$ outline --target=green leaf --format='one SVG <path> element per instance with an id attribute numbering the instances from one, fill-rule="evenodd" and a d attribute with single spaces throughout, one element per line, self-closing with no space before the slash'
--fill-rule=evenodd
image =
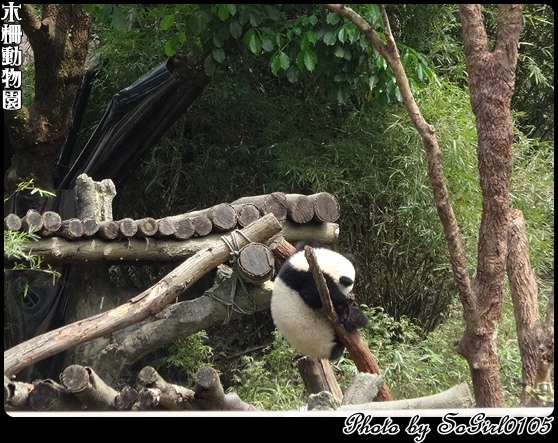
<path id="1" fill-rule="evenodd" d="M 281 19 L 281 15 L 279 11 L 274 6 L 270 5 L 265 5 L 264 3 L 263 7 L 266 14 L 269 19 L 273 21 L 278 21 Z"/>
<path id="2" fill-rule="evenodd" d="M 341 28 L 339 31 L 338 36 L 339 41 L 342 43 L 344 43 L 346 40 L 347 36 L 345 28 Z"/>
<path id="3" fill-rule="evenodd" d="M 212 51 L 213 57 L 217 62 L 222 63 L 225 59 L 225 53 L 223 49 L 221 48 L 214 48 Z"/>
<path id="4" fill-rule="evenodd" d="M 234 38 L 238 39 L 242 34 L 242 27 L 240 23 L 237 19 L 235 19 L 230 22 L 230 33 Z"/>
<path id="5" fill-rule="evenodd" d="M 330 46 L 336 43 L 337 38 L 334 32 L 333 31 L 329 31 L 324 34 L 323 40 L 326 45 L 330 45 Z"/>
<path id="6" fill-rule="evenodd" d="M 316 33 L 312 30 L 310 30 L 306 32 L 305 37 L 309 43 L 315 44 L 316 43 L 318 39 Z"/>
<path id="7" fill-rule="evenodd" d="M 288 56 L 285 52 L 281 51 L 272 56 L 270 63 L 272 72 L 276 76 L 281 69 L 285 70 L 289 69 L 290 64 L 290 60 Z"/>
<path id="8" fill-rule="evenodd" d="M 121 9 L 117 7 L 113 7 L 112 20 L 112 26 L 119 32 L 123 32 L 128 30 L 128 22 L 126 18 L 126 17 Z"/>
<path id="9" fill-rule="evenodd" d="M 278 73 L 281 68 L 281 62 L 279 57 L 278 54 L 274 54 L 271 59 L 270 62 L 270 64 L 271 70 L 274 76 L 277 76 Z"/>
<path id="10" fill-rule="evenodd" d="M 257 54 L 261 53 L 261 41 L 253 29 L 251 29 L 245 34 L 244 39 L 244 41 L 248 46 L 252 53 Z"/>
<path id="11" fill-rule="evenodd" d="M 165 43 L 164 48 L 165 55 L 168 57 L 172 57 L 176 52 L 176 49 L 173 44 L 171 40 L 170 40 Z"/>
<path id="12" fill-rule="evenodd" d="M 368 80 L 369 87 L 370 91 L 373 91 L 378 81 L 377 77 L 373 75 L 371 75 Z"/>
<path id="13" fill-rule="evenodd" d="M 337 45 L 334 52 L 335 56 L 341 58 L 344 56 L 344 51 L 342 47 L 338 45 Z"/>
<path id="14" fill-rule="evenodd" d="M 235 16 L 237 11 L 236 4 L 229 4 L 227 5 L 230 15 Z"/>
<path id="15" fill-rule="evenodd" d="M 161 30 L 165 31 L 169 29 L 174 25 L 175 19 L 175 15 L 173 14 L 169 14 L 164 17 L 161 21 L 160 26 Z"/>
<path id="16" fill-rule="evenodd" d="M 288 81 L 293 84 L 298 80 L 298 75 L 299 71 L 296 65 L 291 65 L 293 66 L 290 66 L 286 73 Z"/>
<path id="17" fill-rule="evenodd" d="M 330 24 L 334 25 L 338 23 L 340 21 L 340 17 L 338 14 L 334 13 L 328 13 L 327 17 L 326 18 L 327 23 Z"/>
<path id="18" fill-rule="evenodd" d="M 265 36 L 264 35 L 261 39 L 262 47 L 263 50 L 267 52 L 270 52 L 274 50 L 275 48 L 275 46 L 273 42 L 269 37 Z"/>
<path id="19" fill-rule="evenodd" d="M 290 64 L 290 59 L 288 55 L 285 52 L 281 51 L 279 55 L 280 60 L 282 69 L 286 70 L 289 68 Z"/>
<path id="20" fill-rule="evenodd" d="M 308 71 L 312 72 L 315 68 L 317 61 L 317 54 L 311 50 L 306 50 L 308 51 L 304 51 L 303 56 L 304 65 Z"/>
<path id="21" fill-rule="evenodd" d="M 345 86 L 342 85 L 338 88 L 337 93 L 337 99 L 340 104 L 344 104 L 347 100 L 350 94 L 350 89 Z"/>
<path id="22" fill-rule="evenodd" d="M 218 16 L 222 21 L 226 21 L 229 17 L 229 9 L 227 4 L 220 4 L 218 8 Z"/>

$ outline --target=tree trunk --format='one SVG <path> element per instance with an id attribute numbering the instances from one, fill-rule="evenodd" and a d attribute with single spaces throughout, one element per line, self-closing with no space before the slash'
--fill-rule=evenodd
<path id="1" fill-rule="evenodd" d="M 548 305 L 545 323 L 541 322 L 538 306 L 538 289 L 535 277 L 531 267 L 525 225 L 522 212 L 516 209 L 512 209 L 510 215 L 510 224 L 508 246 L 507 271 L 514 308 L 519 347 L 522 361 L 522 381 L 526 389 L 522 393 L 520 400 L 521 406 L 546 406 L 536 402 L 530 394 L 530 388 L 536 391 L 543 383 L 552 386 L 550 369 L 554 361 L 554 317 L 553 313 L 554 295 L 552 291 Z"/>
<path id="2" fill-rule="evenodd" d="M 22 4 L 21 13 L 21 26 L 32 47 L 36 73 L 41 74 L 35 76 L 35 89 L 34 102 L 29 106 L 24 106 L 19 110 L 4 112 L 6 125 L 10 130 L 13 153 L 12 162 L 6 174 L 7 189 L 13 189 L 22 181 L 33 178 L 36 186 L 49 190 L 53 190 L 53 180 L 52 173 L 56 156 L 69 133 L 73 123 L 73 115 L 71 111 L 85 73 L 85 64 L 89 43 L 88 39 L 91 17 L 83 11 L 83 4 L 50 4 L 42 5 L 42 17 L 38 17 L 31 4 Z"/>
<path id="3" fill-rule="evenodd" d="M 495 341 L 501 313 L 505 281 L 509 214 L 509 185 L 511 174 L 513 129 L 510 106 L 514 89 L 522 9 L 520 5 L 500 5 L 498 12 L 498 37 L 493 51 L 486 33 L 479 5 L 459 5 L 463 27 L 464 43 L 472 108 L 476 118 L 478 137 L 477 151 L 480 182 L 483 197 L 481 225 L 479 233 L 477 275 L 474 284 L 475 297 L 463 308 L 467 325 L 465 332 L 458 346 L 458 351 L 467 359 L 472 374 L 475 396 L 478 407 L 503 407 L 504 401 L 499 373 L 500 369 Z"/>

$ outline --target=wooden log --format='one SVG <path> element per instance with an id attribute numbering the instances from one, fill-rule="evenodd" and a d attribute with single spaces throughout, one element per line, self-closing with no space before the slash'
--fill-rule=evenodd
<path id="1" fill-rule="evenodd" d="M 124 218 L 116 222 L 119 224 L 120 233 L 125 237 L 133 237 L 137 232 L 138 228 L 136 222 L 131 218 Z"/>
<path id="2" fill-rule="evenodd" d="M 137 323 L 159 312 L 210 270 L 228 260 L 230 256 L 229 248 L 222 237 L 182 263 L 157 283 L 122 305 L 92 317 L 52 330 L 4 351 L 4 371 L 6 376 L 11 377 L 26 367 L 53 355 L 71 348 L 81 343 L 101 337 Z M 231 244 L 237 244 L 240 249 L 249 243 L 248 238 L 256 242 L 264 242 L 281 230 L 281 225 L 273 215 L 269 214 L 243 229 L 241 233 L 232 232 L 227 241 Z"/>
<path id="3" fill-rule="evenodd" d="M 40 232 L 40 236 L 49 236 L 55 233 L 61 228 L 62 224 L 62 220 L 61 216 L 57 213 L 53 211 L 45 211 L 42 215 L 43 227 Z"/>
<path id="4" fill-rule="evenodd" d="M 288 241 L 282 236 L 278 237 L 271 242 L 269 247 L 271 251 L 280 264 L 284 262 L 297 251 L 295 247 Z"/>
<path id="5" fill-rule="evenodd" d="M 80 174 L 76 179 L 75 190 L 76 213 L 78 218 L 92 217 L 99 222 L 113 220 L 112 207 L 113 200 L 116 195 L 116 189 L 114 183 L 109 179 L 105 179 L 99 182 L 97 182 L 85 174 Z"/>
<path id="6" fill-rule="evenodd" d="M 313 220 L 317 222 L 335 222 L 339 217 L 339 205 L 336 199 L 332 194 L 326 192 L 316 193 L 307 197 L 312 201 L 314 209 L 314 216 Z"/>
<path id="7" fill-rule="evenodd" d="M 343 394 L 331 367 L 328 359 L 317 359 L 306 356 L 297 361 L 297 365 L 305 386 L 306 390 L 309 394 L 318 394 L 319 392 L 326 391 L 331 393 L 336 398 L 340 400 L 343 399 Z"/>
<path id="8" fill-rule="evenodd" d="M 260 218 L 260 212 L 258 208 L 253 204 L 243 204 L 241 205 L 233 205 L 233 207 L 237 212 L 237 217 L 239 226 L 244 227 L 248 225 L 256 220 Z"/>
<path id="9" fill-rule="evenodd" d="M 283 228 L 281 235 L 290 242 L 294 244 L 295 243 L 302 240 L 312 239 L 317 240 L 329 245 L 335 244 L 339 237 L 339 225 L 335 223 L 326 223 L 328 222 L 318 223 L 313 222 L 302 224 L 295 223 L 288 220 L 282 222 Z"/>
<path id="10" fill-rule="evenodd" d="M 466 382 L 464 382 L 440 393 L 423 397 L 393 401 L 378 402 L 378 401 L 361 404 L 343 405 L 337 409 L 340 411 L 371 410 L 424 410 L 435 409 L 454 410 L 465 409 L 474 407 L 474 400 Z"/>
<path id="11" fill-rule="evenodd" d="M 183 260 L 219 239 L 222 234 L 214 233 L 199 237 L 195 235 L 187 240 L 177 241 L 173 238 L 169 239 L 152 238 L 148 243 L 138 238 L 128 238 L 126 242 L 112 241 L 121 238 L 121 234 L 118 223 L 114 221 L 99 222 L 99 230 L 94 237 L 109 241 L 100 241 L 83 237 L 79 239 L 79 246 L 77 250 L 74 241 L 68 241 L 55 234 L 55 236 L 34 241 L 24 245 L 23 250 L 41 256 L 45 264 L 69 264 L 87 261 L 121 262 L 154 261 L 170 261 Z M 273 240 L 277 240 L 284 235 L 285 240 L 294 244 L 300 240 L 311 238 L 320 240 L 327 244 L 334 244 L 338 234 L 338 225 L 331 223 L 311 223 L 300 225 L 285 220 L 282 224 L 283 229 Z M 12 259 L 5 256 L 6 261 Z"/>
<path id="12" fill-rule="evenodd" d="M 212 206 L 211 208 L 168 217 L 171 221 L 175 222 L 184 218 L 192 220 L 198 217 L 205 217 L 209 219 L 212 224 L 213 231 L 222 232 L 233 230 L 237 225 L 237 215 L 233 206 L 227 203 L 223 203 Z"/>
<path id="13" fill-rule="evenodd" d="M 138 399 L 139 394 L 137 390 L 129 386 L 125 386 L 116 397 L 114 403 L 118 410 L 131 410 L 132 406 Z"/>
<path id="14" fill-rule="evenodd" d="M 341 401 L 327 390 L 325 390 L 315 394 L 309 395 L 307 403 L 307 411 L 334 411 L 341 405 Z"/>
<path id="15" fill-rule="evenodd" d="M 33 384 L 15 381 L 11 381 L 8 377 L 4 376 L 4 404 L 6 410 L 26 410 L 30 409 L 29 401 L 29 394 L 33 388 Z"/>
<path id="16" fill-rule="evenodd" d="M 272 192 L 274 193 L 250 197 L 244 197 L 236 200 L 231 204 L 253 204 L 259 209 L 261 214 L 264 215 L 272 212 L 279 221 L 283 221 L 287 219 L 287 203 L 286 194 L 281 192 Z"/>
<path id="17" fill-rule="evenodd" d="M 63 411 L 80 410 L 81 406 L 78 400 L 62 386 L 54 381 L 49 379 L 45 380 L 40 380 L 33 383 L 33 389 L 29 395 L 29 404 L 34 411 L 50 411 L 48 412 Z"/>
<path id="18" fill-rule="evenodd" d="M 87 356 L 81 359 L 81 364 L 95 366 L 96 371 L 113 380 L 119 378 L 125 368 L 129 368 L 146 355 L 159 349 L 167 344 L 213 327 L 220 327 L 244 315 L 251 315 L 260 311 L 269 309 L 273 282 L 267 281 L 258 285 L 246 284 L 244 290 L 238 291 L 238 279 L 232 267 L 223 264 L 218 266 L 215 279 L 216 284 L 206 292 L 207 296 L 185 301 L 169 304 L 159 313 L 129 327 L 80 346 Z M 96 359 L 97 354 L 105 357 L 100 360 Z M 146 334 L 150 338 L 147 343 L 144 339 Z M 226 355 L 227 359 L 236 358 L 232 355 Z M 233 293 L 234 299 L 230 300 Z"/>
<path id="19" fill-rule="evenodd" d="M 22 224 L 22 229 L 26 231 L 32 231 L 34 232 L 40 230 L 43 226 L 43 220 L 41 214 L 37 210 L 33 209 L 29 209 L 26 214 L 21 220 Z"/>
<path id="20" fill-rule="evenodd" d="M 135 237 L 143 238 L 150 237 L 154 235 L 158 232 L 158 226 L 157 222 L 154 218 L 150 217 L 146 217 L 135 221 L 138 228 Z"/>
<path id="21" fill-rule="evenodd" d="M 198 216 L 191 219 L 194 226 L 195 232 L 195 237 L 201 237 L 206 236 L 211 233 L 212 229 L 213 229 L 213 225 L 211 221 L 208 217 L 202 216 Z"/>
<path id="22" fill-rule="evenodd" d="M 137 378 L 139 384 L 145 388 L 158 391 L 159 406 L 167 410 L 194 410 L 193 405 L 195 401 L 194 396 L 194 391 L 178 385 L 168 383 L 152 366 L 145 366 L 140 372 Z"/>
<path id="23" fill-rule="evenodd" d="M 191 220 L 187 218 L 182 218 L 174 221 L 174 232 L 173 236 L 178 239 L 184 240 L 188 239 L 193 236 L 195 232 L 195 228 Z"/>
<path id="24" fill-rule="evenodd" d="M 20 217 L 15 214 L 12 213 L 7 215 L 4 219 L 4 230 L 8 230 L 19 231 L 22 227 L 22 221 Z"/>
<path id="25" fill-rule="evenodd" d="M 60 380 L 63 386 L 78 399 L 84 409 L 91 411 L 97 411 L 114 410 L 116 407 L 114 402 L 118 392 L 109 386 L 99 377 L 95 373 L 92 368 L 78 365 L 71 365 L 66 368 L 60 376 Z"/>
<path id="26" fill-rule="evenodd" d="M 74 218 L 62 221 L 62 225 L 58 231 L 54 235 L 62 237 L 69 240 L 73 240 L 79 238 L 83 236 L 84 230 L 83 225 L 80 219 Z"/>
<path id="27" fill-rule="evenodd" d="M 136 402 L 132 405 L 131 410 L 136 411 L 153 410 L 157 409 L 158 403 L 158 393 L 153 391 L 149 389 L 141 389 L 138 393 L 138 398 Z"/>
<path id="28" fill-rule="evenodd" d="M 259 243 L 250 243 L 241 249 L 237 259 L 235 262 L 235 268 L 244 279 L 255 284 L 261 283 L 271 278 L 274 270 L 274 257 L 272 252 L 266 245 Z"/>
<path id="29" fill-rule="evenodd" d="M 89 216 L 82 218 L 81 221 L 83 228 L 83 236 L 87 237 L 91 237 L 97 233 L 99 229 L 99 226 L 95 218 L 91 216 Z"/>
<path id="30" fill-rule="evenodd" d="M 385 379 L 382 375 L 358 372 L 351 383 L 347 388 L 343 397 L 342 405 L 348 405 L 361 404 L 373 402 L 384 383 Z"/>
<path id="31" fill-rule="evenodd" d="M 232 231 L 237 225 L 237 215 L 234 209 L 229 203 L 223 203 L 213 206 L 208 213 L 208 217 L 212 222 L 214 229 L 219 232 Z"/>
<path id="32" fill-rule="evenodd" d="M 298 194 L 286 194 L 287 210 L 287 215 L 288 219 L 296 223 L 301 223 L 301 224 L 310 222 L 315 217 L 314 208 L 314 201 L 307 196 Z"/>
<path id="33" fill-rule="evenodd" d="M 234 393 L 229 393 L 225 394 L 219 379 L 218 373 L 212 367 L 203 367 L 198 370 L 196 377 L 196 382 L 194 388 L 195 397 L 197 399 L 196 403 L 200 410 L 225 410 L 248 411 L 256 411 L 258 409 L 252 405 L 244 402 Z"/>
<path id="34" fill-rule="evenodd" d="M 174 223 L 170 220 L 167 218 L 157 219 L 157 225 L 158 229 L 156 234 L 154 236 L 159 238 L 163 237 L 167 237 L 173 235 L 175 231 Z"/>
<path id="35" fill-rule="evenodd" d="M 99 228 L 97 232 L 97 236 L 104 239 L 109 240 L 115 240 L 121 236 L 120 229 L 120 225 L 116 221 L 110 220 L 102 221 L 97 224 Z"/>

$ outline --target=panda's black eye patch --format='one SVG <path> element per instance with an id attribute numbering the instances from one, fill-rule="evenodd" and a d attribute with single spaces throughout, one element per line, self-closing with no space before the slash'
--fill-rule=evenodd
<path id="1" fill-rule="evenodd" d="M 342 276 L 339 281 L 342 286 L 348 287 L 354 284 L 354 280 L 346 276 Z"/>

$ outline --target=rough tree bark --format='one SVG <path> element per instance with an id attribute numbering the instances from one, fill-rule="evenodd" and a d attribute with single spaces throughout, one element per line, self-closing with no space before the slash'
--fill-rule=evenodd
<path id="1" fill-rule="evenodd" d="M 538 286 L 530 263 L 526 229 L 522 212 L 513 208 L 510 212 L 510 222 L 507 263 L 507 272 L 514 309 L 518 339 L 518 343 L 522 359 L 522 381 L 525 386 L 535 389 L 542 383 L 546 383 L 552 386 L 551 375 L 551 366 L 554 361 L 554 294 L 552 289 L 548 303 L 545 322 L 541 322 L 538 306 Z M 520 399 L 520 406 L 541 406 L 524 389 Z"/>
<path id="2" fill-rule="evenodd" d="M 31 4 L 22 4 L 21 13 L 21 26 L 33 49 L 35 72 L 41 74 L 35 76 L 35 93 L 33 103 L 18 110 L 4 111 L 5 123 L 10 130 L 13 153 L 12 162 L 5 178 L 9 189 L 15 189 L 18 183 L 33 177 L 36 185 L 44 189 L 53 190 L 53 181 L 52 172 L 56 156 L 69 133 L 73 123 L 72 109 L 85 71 L 85 62 L 89 45 L 89 30 L 92 17 L 84 12 L 82 4 L 44 4 L 40 18 Z"/>
<path id="3" fill-rule="evenodd" d="M 495 49 L 491 51 L 482 20 L 480 5 L 460 5 L 472 106 L 477 120 L 479 173 L 483 195 L 483 211 L 478 246 L 478 261 L 476 279 L 471 280 L 457 222 L 449 198 L 441 162 L 442 153 L 438 145 L 434 127 L 425 121 L 415 101 L 392 34 L 386 12 L 382 7 L 385 43 L 371 25 L 351 8 L 338 4 L 325 4 L 327 8 L 356 24 L 392 68 L 407 112 L 413 124 L 423 139 L 428 165 L 428 172 L 439 217 L 442 223 L 450 255 L 453 273 L 464 312 L 466 329 L 457 349 L 468 361 L 472 377 L 475 398 L 478 407 L 502 407 L 504 403 L 495 341 L 502 305 L 507 247 L 509 200 L 508 190 L 511 168 L 512 126 L 510 112 L 510 100 L 513 95 L 522 9 L 520 5 L 499 5 L 498 32 Z"/>
<path id="4" fill-rule="evenodd" d="M 522 11 L 521 5 L 500 5 L 498 11 L 496 44 L 492 51 L 484 26 L 480 5 L 459 5 L 463 28 L 464 44 L 472 108 L 475 115 L 478 135 L 477 153 L 480 182 L 483 197 L 481 223 L 479 232 L 477 274 L 474 284 L 474 297 L 463 300 L 466 329 L 458 347 L 458 352 L 467 359 L 472 374 L 475 397 L 479 407 L 503 407 L 504 403 L 495 338 L 497 334 L 503 300 L 506 266 L 509 208 L 509 182 L 511 177 L 513 128 L 510 105 L 514 89 Z"/>

